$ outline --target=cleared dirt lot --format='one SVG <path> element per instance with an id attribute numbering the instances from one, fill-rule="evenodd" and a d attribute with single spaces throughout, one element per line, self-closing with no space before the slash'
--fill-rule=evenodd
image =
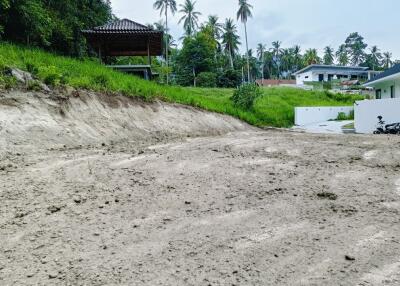
<path id="1" fill-rule="evenodd" d="M 102 99 L 86 93 L 73 98 L 13 92 L 0 95 L 0 160 L 0 285 L 400 285 L 400 137 L 315 135 L 275 130 L 257 130 L 233 119 L 177 106 L 158 103 L 144 104 L 121 98 Z"/>

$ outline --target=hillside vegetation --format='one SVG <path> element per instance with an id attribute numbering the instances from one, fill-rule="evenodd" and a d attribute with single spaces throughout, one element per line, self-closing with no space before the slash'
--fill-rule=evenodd
<path id="1" fill-rule="evenodd" d="M 101 92 L 119 93 L 128 96 L 137 96 L 149 101 L 157 99 L 189 105 L 211 111 L 231 115 L 257 126 L 265 126 L 288 127 L 294 124 L 294 106 L 327 106 L 352 105 L 355 101 L 362 98 L 358 96 L 335 95 L 320 91 L 307 91 L 290 88 L 263 88 L 263 95 L 256 100 L 254 108 L 247 110 L 234 106 L 230 99 L 233 93 L 233 89 L 219 89 L 191 88 L 175 86 L 167 86 L 147 81 L 125 74 L 111 70 L 92 59 L 86 59 L 80 60 L 59 56 L 36 49 L 30 49 L 2 42 L 0 46 L 0 69 L 4 70 L 5 67 L 16 67 L 30 72 L 47 84 L 53 86 L 68 85 L 75 88 L 91 90 Z"/>

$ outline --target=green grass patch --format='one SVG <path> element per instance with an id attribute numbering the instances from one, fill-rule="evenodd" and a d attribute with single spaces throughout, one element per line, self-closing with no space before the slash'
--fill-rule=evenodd
<path id="1" fill-rule="evenodd" d="M 345 130 L 350 129 L 355 129 L 355 127 L 354 123 L 350 123 L 345 125 L 341 128 L 343 129 L 347 129 Z"/>
<path id="2" fill-rule="evenodd" d="M 68 85 L 76 88 L 87 89 L 100 92 L 104 91 L 139 97 L 149 101 L 157 98 L 166 101 L 189 105 L 211 111 L 230 115 L 257 126 L 265 126 L 288 127 L 292 126 L 294 122 L 294 106 L 327 106 L 352 105 L 355 100 L 360 100 L 361 96 L 345 96 L 333 94 L 322 91 L 307 91 L 291 88 L 265 88 L 261 97 L 256 100 L 253 108 L 249 110 L 234 105 L 231 99 L 234 90 L 230 89 L 204 88 L 188 88 L 176 86 L 167 86 L 143 80 L 136 77 L 118 72 L 107 68 L 94 59 L 76 59 L 59 56 L 37 49 L 31 49 L 6 43 L 0 43 L 0 67 L 16 67 L 30 72 L 49 85 L 55 86 L 62 85 Z"/>

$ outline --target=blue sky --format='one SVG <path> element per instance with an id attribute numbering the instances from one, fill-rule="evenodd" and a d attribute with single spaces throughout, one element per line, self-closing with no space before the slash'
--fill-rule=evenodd
<path id="1" fill-rule="evenodd" d="M 400 22 L 400 0 L 381 0 L 377 1 L 367 0 L 262 0 L 248 0 L 254 6 L 253 18 L 249 20 L 248 27 L 250 48 L 255 48 L 258 43 L 264 43 L 270 46 L 272 41 L 281 40 L 284 48 L 297 44 L 301 45 L 303 51 L 308 48 L 317 48 L 321 54 L 325 46 L 330 45 L 336 49 L 344 41 L 348 34 L 357 31 L 364 37 L 369 46 L 376 45 L 383 51 L 391 51 L 395 59 L 400 59 L 400 38 L 399 34 Z M 150 23 L 158 21 L 160 17 L 158 12 L 153 10 L 153 0 L 111 0 L 114 13 L 121 18 L 128 18 L 141 23 Z M 230 17 L 236 19 L 237 0 L 197 0 L 196 8 L 202 13 L 201 20 L 205 20 L 209 14 L 218 15 L 221 20 Z M 180 38 L 184 30 L 178 25 L 179 13 L 171 19 L 171 30 L 175 39 Z M 242 24 L 238 23 L 240 35 L 244 38 Z M 177 0 L 177 4 L 182 4 L 185 0 Z"/>

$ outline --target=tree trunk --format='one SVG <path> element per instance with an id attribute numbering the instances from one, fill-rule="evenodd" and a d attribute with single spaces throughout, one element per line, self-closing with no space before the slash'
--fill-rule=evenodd
<path id="1" fill-rule="evenodd" d="M 167 86 L 169 83 L 169 44 L 168 27 L 168 4 L 167 2 L 165 11 L 166 23 L 166 41 L 165 39 L 166 45 L 166 49 L 165 47 L 166 53 L 166 76 Z"/>
<path id="2" fill-rule="evenodd" d="M 264 76 L 265 78 L 264 73 L 264 51 L 262 51 L 262 86 L 264 86 Z"/>
<path id="3" fill-rule="evenodd" d="M 231 47 L 229 45 L 229 54 L 230 60 L 231 68 L 234 69 L 233 59 Z"/>
<path id="4" fill-rule="evenodd" d="M 246 45 L 247 60 L 247 64 L 248 80 L 249 84 L 251 80 L 250 77 L 250 73 L 249 56 L 248 42 L 247 31 L 247 24 L 248 23 L 244 22 L 245 31 Z"/>

